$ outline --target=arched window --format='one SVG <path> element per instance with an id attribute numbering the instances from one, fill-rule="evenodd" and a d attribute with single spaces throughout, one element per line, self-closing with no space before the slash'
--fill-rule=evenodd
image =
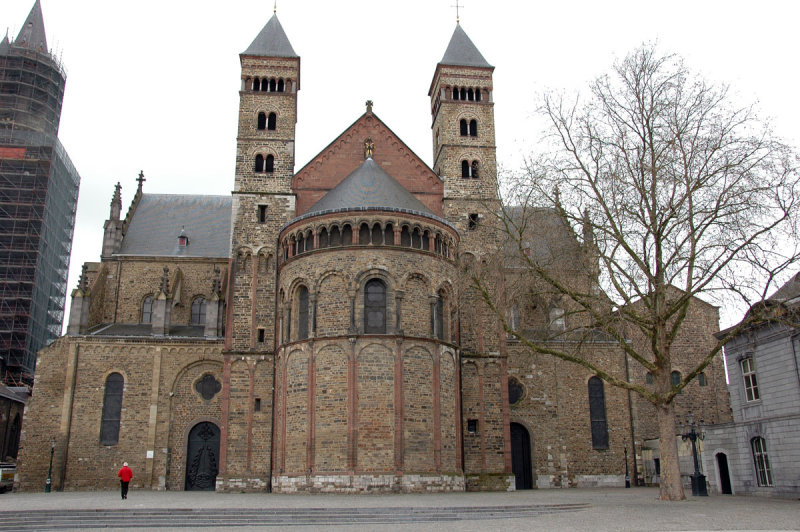
<path id="1" fill-rule="evenodd" d="M 352 245 L 353 242 L 352 229 L 350 225 L 345 225 L 342 230 L 342 245 L 347 246 Z"/>
<path id="2" fill-rule="evenodd" d="M 773 485 L 773 483 L 765 439 L 762 437 L 756 437 L 751 440 L 751 445 L 758 486 L 763 486 L 768 487 Z"/>
<path id="3" fill-rule="evenodd" d="M 422 245 L 421 238 L 421 234 L 419 228 L 415 228 L 411 235 L 411 247 L 417 249 L 421 249 Z"/>
<path id="4" fill-rule="evenodd" d="M 329 247 L 335 247 L 342 245 L 341 235 L 338 226 L 334 226 L 330 233 L 330 240 Z"/>
<path id="5" fill-rule="evenodd" d="M 452 99 L 454 100 L 458 100 L 459 98 L 459 94 L 458 89 L 454 87 L 452 91 Z"/>
<path id="6" fill-rule="evenodd" d="M 144 298 L 142 305 L 141 319 L 141 323 L 152 323 L 152 317 L 153 297 L 149 295 Z"/>
<path id="7" fill-rule="evenodd" d="M 259 173 L 264 171 L 264 159 L 263 155 L 259 154 L 257 154 L 255 158 L 255 164 L 254 168 L 255 172 L 259 172 Z"/>
<path id="8" fill-rule="evenodd" d="M 282 78 L 278 80 L 277 87 L 277 92 L 284 92 L 284 81 Z"/>
<path id="9" fill-rule="evenodd" d="M 120 373 L 112 373 L 106 378 L 102 414 L 100 436 L 100 445 L 117 445 L 119 438 L 119 432 L 121 417 L 121 411 L 123 394 L 124 380 Z"/>
<path id="10" fill-rule="evenodd" d="M 309 335 L 309 294 L 307 289 L 305 286 L 301 286 L 298 290 L 298 296 L 297 300 L 298 310 L 298 339 L 300 340 L 307 339 Z"/>
<path id="11" fill-rule="evenodd" d="M 384 245 L 395 245 L 394 238 L 394 229 L 392 224 L 388 223 L 384 230 Z"/>
<path id="12" fill-rule="evenodd" d="M 645 378 L 646 384 L 652 384 L 654 383 L 654 379 L 652 374 L 651 372 L 647 372 Z"/>
<path id="13" fill-rule="evenodd" d="M 265 78 L 263 78 L 261 82 L 261 91 L 268 91 L 268 80 Z"/>
<path id="14" fill-rule="evenodd" d="M 469 135 L 473 137 L 477 137 L 478 135 L 478 129 L 477 120 L 474 119 L 469 122 Z"/>
<path id="15" fill-rule="evenodd" d="M 460 100 L 467 100 L 467 92 L 465 88 L 461 88 L 460 91 Z"/>
<path id="16" fill-rule="evenodd" d="M 434 337 L 440 340 L 444 340 L 444 295 L 443 291 L 439 291 L 436 302 L 434 306 L 433 326 Z"/>
<path id="17" fill-rule="evenodd" d="M 270 154 L 271 155 L 267 155 L 265 162 L 265 167 L 264 171 L 268 173 L 273 173 L 274 171 L 274 156 Z"/>
<path id="18" fill-rule="evenodd" d="M 371 241 L 373 245 L 383 245 L 383 233 L 381 229 L 380 224 L 375 223 L 372 228 Z"/>
<path id="19" fill-rule="evenodd" d="M 461 119 L 460 122 L 460 135 L 463 136 L 468 136 L 469 134 L 467 121 L 465 119 Z"/>
<path id="20" fill-rule="evenodd" d="M 253 80 L 252 89 L 252 90 L 257 92 L 258 91 L 260 90 L 260 80 L 257 78 Z"/>
<path id="21" fill-rule="evenodd" d="M 327 228 L 323 228 L 320 230 L 319 237 L 319 248 L 324 248 L 328 247 L 329 243 L 328 233 Z"/>
<path id="22" fill-rule="evenodd" d="M 314 244 L 313 233 L 310 229 L 306 234 L 305 239 L 305 250 L 308 251 L 312 251 L 314 248 Z"/>
<path id="23" fill-rule="evenodd" d="M 401 234 L 401 243 L 400 245 L 404 247 L 410 247 L 411 245 L 411 234 L 410 234 L 408 226 L 404 226 L 402 229 Z"/>
<path id="24" fill-rule="evenodd" d="M 206 301 L 204 297 L 198 297 L 193 300 L 191 310 L 191 325 L 204 325 L 206 320 Z"/>
<path id="25" fill-rule="evenodd" d="M 471 169 L 471 177 L 477 179 L 479 176 L 478 170 L 479 168 L 479 164 L 477 160 L 473 161 L 472 160 Z"/>
<path id="26" fill-rule="evenodd" d="M 428 231 L 424 231 L 422 235 L 422 238 L 421 249 L 426 250 L 430 250 L 430 232 Z"/>
<path id="27" fill-rule="evenodd" d="M 588 384 L 588 390 L 590 413 L 592 445 L 593 449 L 608 449 L 609 447 L 605 400 L 603 383 L 601 379 L 595 376 L 590 378 Z"/>
<path id="28" fill-rule="evenodd" d="M 470 176 L 470 166 L 468 161 L 464 160 L 462 160 L 461 165 L 461 177 L 464 178 L 469 178 Z"/>
<path id="29" fill-rule="evenodd" d="M 305 250 L 305 243 L 304 234 L 300 233 L 297 238 L 297 254 L 302 254 Z"/>
<path id="30" fill-rule="evenodd" d="M 473 101 L 474 99 L 474 92 L 472 88 L 469 88 L 467 92 L 467 98 L 469 101 Z"/>
<path id="31" fill-rule="evenodd" d="M 269 130 L 275 130 L 276 128 L 276 122 L 277 118 L 276 113 L 272 112 L 268 115 L 267 128 Z"/>
<path id="32" fill-rule="evenodd" d="M 267 117 L 265 113 L 261 112 L 259 112 L 257 122 L 257 129 L 260 130 L 264 130 L 266 127 L 267 121 Z"/>
<path id="33" fill-rule="evenodd" d="M 678 386 L 681 382 L 682 378 L 680 372 L 678 371 L 672 371 L 671 374 L 671 383 L 673 387 L 674 387 Z"/>
<path id="34" fill-rule="evenodd" d="M 272 92 L 276 92 L 277 86 L 276 80 L 275 78 L 271 78 L 269 81 L 269 91 Z"/>
<path id="35" fill-rule="evenodd" d="M 366 245 L 370 243 L 370 232 L 369 227 L 367 223 L 362 223 L 359 232 L 359 244 Z"/>
<path id="36" fill-rule="evenodd" d="M 697 377 L 698 383 L 700 387 L 704 387 L 708 385 L 707 377 L 706 376 L 704 372 L 701 372 Z"/>
<path id="37" fill-rule="evenodd" d="M 366 283 L 364 291 L 364 330 L 366 334 L 386 334 L 386 287 L 383 281 L 379 279 L 372 279 Z"/>
<path id="38" fill-rule="evenodd" d="M 481 101 L 481 89 L 476 89 L 475 95 L 476 97 L 476 101 Z"/>

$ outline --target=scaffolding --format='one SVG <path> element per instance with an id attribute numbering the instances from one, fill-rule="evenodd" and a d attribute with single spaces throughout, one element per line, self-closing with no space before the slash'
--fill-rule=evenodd
<path id="1" fill-rule="evenodd" d="M 12 385 L 32 385 L 37 351 L 59 336 L 64 316 L 66 285 L 80 178 L 57 136 L 66 75 L 63 69 L 51 54 L 16 46 L 12 43 L 0 55 L 0 363 L 3 380 Z"/>

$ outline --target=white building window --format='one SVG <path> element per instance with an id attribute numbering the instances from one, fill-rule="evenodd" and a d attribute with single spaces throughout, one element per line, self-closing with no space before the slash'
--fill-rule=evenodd
<path id="1" fill-rule="evenodd" d="M 760 400 L 755 369 L 752 357 L 748 357 L 741 360 L 740 365 L 742 373 L 746 399 L 748 401 Z"/>
<path id="2" fill-rule="evenodd" d="M 768 487 L 773 485 L 773 483 L 765 441 L 763 437 L 756 437 L 751 440 L 751 444 L 758 485 Z"/>
<path id="3" fill-rule="evenodd" d="M 564 331 L 566 327 L 565 320 L 565 313 L 564 309 L 560 308 L 552 308 L 549 313 L 550 327 L 551 331 Z"/>

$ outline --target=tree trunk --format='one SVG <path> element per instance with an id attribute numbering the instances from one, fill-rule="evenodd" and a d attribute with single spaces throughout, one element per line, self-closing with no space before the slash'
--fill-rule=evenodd
<path id="1" fill-rule="evenodd" d="M 660 460 L 661 468 L 660 499 L 674 501 L 685 499 L 680 473 L 676 438 L 674 404 L 670 402 L 669 404 L 657 406 L 657 412 L 660 441 Z"/>

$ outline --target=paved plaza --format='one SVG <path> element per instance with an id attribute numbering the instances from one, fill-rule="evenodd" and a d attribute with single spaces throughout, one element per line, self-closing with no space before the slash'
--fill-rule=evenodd
<path id="1" fill-rule="evenodd" d="M 658 490 L 649 488 L 591 489 L 537 490 L 503 493 L 424 494 L 404 495 L 290 495 L 133 491 L 124 502 L 117 492 L 6 493 L 0 496 L 0 529 L 37 530 L 140 527 L 151 530 L 168 530 L 180 527 L 203 528 L 207 530 L 254 530 L 289 526 L 292 531 L 329 529 L 346 530 L 632 530 L 800 530 L 800 500 L 728 496 L 690 497 L 684 502 L 670 503 L 657 500 Z"/>

